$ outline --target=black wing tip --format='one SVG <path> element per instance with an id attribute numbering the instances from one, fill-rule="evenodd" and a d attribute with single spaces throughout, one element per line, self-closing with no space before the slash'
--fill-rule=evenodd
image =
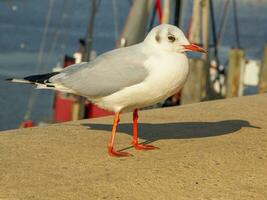
<path id="1" fill-rule="evenodd" d="M 8 78 L 4 80 L 7 81 L 12 82 L 13 80 L 13 78 Z"/>
<path id="2" fill-rule="evenodd" d="M 60 73 L 61 72 L 50 72 L 52 73 L 41 74 L 33 75 L 25 77 L 24 76 L 24 80 L 25 80 L 36 83 L 45 83 L 45 81 L 50 82 L 47 80 L 53 76 Z"/>

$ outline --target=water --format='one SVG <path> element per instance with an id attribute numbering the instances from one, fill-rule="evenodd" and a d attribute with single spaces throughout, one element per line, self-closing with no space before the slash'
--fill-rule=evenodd
<path id="1" fill-rule="evenodd" d="M 1 80 L 7 77 L 22 77 L 36 72 L 38 54 L 45 24 L 45 20 L 49 4 L 49 1 L 35 0 L 29 1 L 0 1 L 0 105 L 0 130 L 17 128 L 22 120 L 25 113 L 29 98 L 33 90 L 31 86 L 27 85 L 20 85 L 7 83 Z M 49 72 L 63 56 L 66 53 L 70 55 L 79 48 L 78 39 L 85 36 L 90 9 L 89 0 L 78 0 L 74 1 L 66 0 L 58 0 L 54 2 L 52 13 L 52 19 L 48 30 L 47 39 L 44 50 L 44 59 L 41 66 L 40 71 L 45 72 Z M 241 45 L 246 51 L 246 58 L 261 59 L 263 46 L 267 40 L 267 15 L 266 11 L 267 5 L 267 1 L 249 1 L 239 0 L 238 5 L 240 24 L 240 37 Z M 99 54 L 114 48 L 115 42 L 114 19 L 112 9 L 112 1 L 108 0 L 102 0 L 95 21 L 93 48 Z M 53 116 L 53 92 L 43 90 L 38 93 L 38 98 L 33 108 L 31 117 L 35 122 L 42 121 L 51 121 Z M 229 48 L 235 45 L 232 11 L 230 8 L 226 29 L 220 50 L 220 57 L 223 62 L 227 62 L 227 56 Z M 122 0 L 117 0 L 118 10 L 117 16 L 120 32 L 122 29 L 129 9 L 130 1 Z M 183 4 L 182 28 L 185 32 L 189 19 L 189 14 L 191 11 L 192 0 Z M 223 5 L 223 1 L 219 0 L 215 0 L 215 14 L 217 22 L 221 15 Z M 59 36 L 55 43 L 55 49 L 51 54 L 50 50 L 57 30 Z M 64 1 L 65 3 L 63 19 L 61 17 Z"/>
<path id="2" fill-rule="evenodd" d="M 49 1 L 36 0 L 32 1 L 0 1 L 0 102 L 0 130 L 17 128 L 23 119 L 25 113 L 29 98 L 33 89 L 30 85 L 24 85 L 12 84 L 2 81 L 4 79 L 8 77 L 22 77 L 36 72 L 38 54 L 45 24 L 45 20 L 49 4 Z M 41 67 L 41 72 L 49 72 L 63 56 L 66 53 L 70 55 L 79 48 L 78 40 L 85 36 L 89 16 L 90 6 L 90 1 L 86 0 L 68 1 L 70 0 L 57 0 L 53 6 L 51 23 L 49 26 L 45 48 L 44 57 Z M 99 54 L 109 50 L 113 49 L 115 45 L 112 6 L 112 1 L 106 0 L 102 0 L 96 18 L 94 33 L 93 49 Z M 32 110 L 32 118 L 34 122 L 43 121 L 51 121 L 53 114 L 53 99 L 54 91 L 43 90 L 39 92 L 38 98 Z M 121 30 L 129 8 L 129 1 L 119 0 L 117 4 L 120 11 L 117 15 L 119 22 L 119 29 Z M 53 53 L 49 53 L 55 33 L 61 20 L 60 14 L 62 9 L 63 2 L 66 2 L 64 18 Z"/>

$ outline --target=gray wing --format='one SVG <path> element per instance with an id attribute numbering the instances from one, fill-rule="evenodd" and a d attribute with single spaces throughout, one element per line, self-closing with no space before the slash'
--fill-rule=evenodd
<path id="1" fill-rule="evenodd" d="M 61 73 L 50 78 L 49 81 L 52 83 L 59 84 L 71 89 L 77 93 L 89 97 L 102 97 L 116 92 L 126 87 L 131 86 L 137 84 L 141 82 L 147 77 L 148 73 L 143 63 L 144 63 L 147 57 L 136 48 L 128 47 L 114 50 L 100 56 L 93 61 L 89 63 L 84 63 L 76 64 L 64 69 Z"/>

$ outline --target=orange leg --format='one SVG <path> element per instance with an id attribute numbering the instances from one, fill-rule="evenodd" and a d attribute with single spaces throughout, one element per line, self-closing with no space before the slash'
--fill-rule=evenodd
<path id="1" fill-rule="evenodd" d="M 120 120 L 118 111 L 117 113 L 115 113 L 114 121 L 113 125 L 112 132 L 108 145 L 108 152 L 110 156 L 119 157 L 124 157 L 132 155 L 126 152 L 119 152 L 115 150 L 114 151 L 113 145 L 114 147 L 114 141 L 116 133 L 117 126 Z"/>
<path id="2" fill-rule="evenodd" d="M 133 113 L 133 135 L 132 144 L 136 150 L 148 150 L 159 149 L 159 148 L 152 145 L 138 144 L 138 111 L 136 108 Z"/>

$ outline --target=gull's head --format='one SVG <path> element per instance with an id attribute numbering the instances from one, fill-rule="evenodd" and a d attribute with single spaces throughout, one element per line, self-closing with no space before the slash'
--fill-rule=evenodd
<path id="1" fill-rule="evenodd" d="M 144 41 L 144 42 L 154 46 L 154 48 L 155 48 L 167 51 L 181 53 L 188 51 L 194 51 L 206 53 L 206 50 L 194 44 L 191 44 L 187 39 L 182 31 L 177 27 L 172 25 L 166 24 L 162 24 L 152 29 L 148 34 Z"/>

